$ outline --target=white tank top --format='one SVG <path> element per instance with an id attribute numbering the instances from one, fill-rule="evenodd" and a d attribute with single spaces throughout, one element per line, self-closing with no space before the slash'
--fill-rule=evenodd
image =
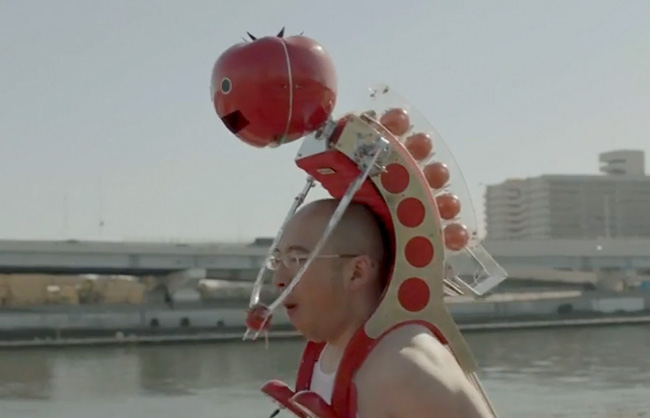
<path id="1" fill-rule="evenodd" d="M 312 375 L 310 390 L 316 393 L 330 405 L 336 376 L 336 371 L 330 374 L 324 373 L 321 368 L 321 362 L 322 356 L 325 350 L 322 350 L 318 360 L 315 364 Z M 359 418 L 358 412 L 355 418 Z"/>
<path id="2" fill-rule="evenodd" d="M 329 374 L 323 372 L 321 368 L 321 362 L 323 350 L 317 362 L 315 363 L 311 380 L 310 390 L 316 393 L 330 405 L 331 401 L 336 372 Z"/>

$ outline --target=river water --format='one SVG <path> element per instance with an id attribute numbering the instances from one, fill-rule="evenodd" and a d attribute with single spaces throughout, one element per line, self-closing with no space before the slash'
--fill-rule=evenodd
<path id="1" fill-rule="evenodd" d="M 246 342 L 125 347 L 0 350 L 0 418 L 111 418 L 115 417 L 196 418 L 268 417 L 275 406 L 259 392 L 259 386 L 272 377 L 291 382 L 302 348 L 301 341 L 271 341 L 268 352 L 261 342 Z M 606 417 L 611 418 L 650 417 L 650 325 L 593 328 L 580 328 L 526 331 L 506 331 L 467 334 L 467 339 L 481 366 L 482 381 L 502 418 Z"/>

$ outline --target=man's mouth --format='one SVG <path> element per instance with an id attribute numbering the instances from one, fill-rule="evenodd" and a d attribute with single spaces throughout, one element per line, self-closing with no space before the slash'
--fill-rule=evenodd
<path id="1" fill-rule="evenodd" d="M 293 303 L 289 303 L 284 305 L 288 312 L 296 308 L 297 306 L 297 304 Z"/>

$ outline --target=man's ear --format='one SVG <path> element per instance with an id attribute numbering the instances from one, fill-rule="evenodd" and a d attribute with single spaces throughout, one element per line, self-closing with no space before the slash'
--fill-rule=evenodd
<path id="1" fill-rule="evenodd" d="M 347 285 L 350 290 L 356 291 L 370 284 L 373 277 L 373 263 L 369 256 L 365 255 L 360 255 L 350 260 L 349 266 L 350 270 L 348 276 Z"/>

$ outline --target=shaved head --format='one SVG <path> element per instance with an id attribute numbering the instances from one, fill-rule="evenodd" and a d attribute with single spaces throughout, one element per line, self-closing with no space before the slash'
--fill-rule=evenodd
<path id="1" fill-rule="evenodd" d="M 351 203 L 314 260 L 304 272 L 300 281 L 285 301 L 292 323 L 312 341 L 334 341 L 342 335 L 353 331 L 369 316 L 381 299 L 388 278 L 386 267 L 390 258 L 382 224 L 370 209 L 363 204 Z M 277 257 L 295 256 L 304 261 L 320 241 L 340 202 L 336 199 L 323 199 L 304 205 L 290 219 L 275 250 Z M 300 262 L 286 263 L 282 261 L 274 271 L 274 282 L 280 289 L 292 281 L 300 269 Z"/>
<path id="2" fill-rule="evenodd" d="M 347 208 L 338 224 L 328 239 L 328 246 L 340 253 L 369 255 L 373 260 L 380 261 L 385 257 L 385 247 L 383 229 L 375 214 L 366 206 L 358 203 L 351 203 Z M 294 220 L 299 222 L 304 219 L 309 219 L 320 238 L 325 230 L 340 201 L 336 199 L 322 199 L 307 204 L 296 213 Z"/>

